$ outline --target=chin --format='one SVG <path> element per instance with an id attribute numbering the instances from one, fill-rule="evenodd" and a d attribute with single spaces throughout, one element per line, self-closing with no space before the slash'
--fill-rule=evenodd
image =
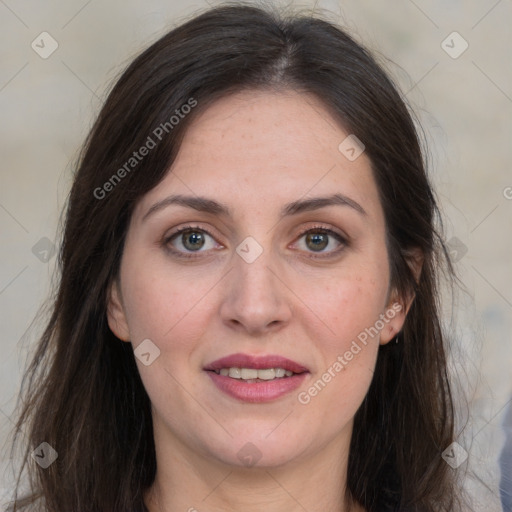
<path id="1" fill-rule="evenodd" d="M 217 443 L 207 448 L 213 458 L 226 465 L 241 468 L 276 468 L 287 464 L 291 462 L 301 455 L 304 451 L 304 440 L 299 444 L 286 435 L 286 433 L 279 435 L 275 432 L 271 434 L 268 438 L 265 438 L 272 429 L 266 429 L 264 435 L 260 432 L 254 435 L 249 434 L 243 435 L 234 435 L 221 444 Z"/>

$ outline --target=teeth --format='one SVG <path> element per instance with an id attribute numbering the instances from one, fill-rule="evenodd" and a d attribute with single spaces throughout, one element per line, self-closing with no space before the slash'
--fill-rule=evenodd
<path id="1" fill-rule="evenodd" d="M 251 381 L 255 379 L 266 380 L 271 380 L 278 378 L 289 377 L 293 375 L 294 372 L 281 368 L 256 369 L 232 367 L 230 368 L 223 368 L 216 371 L 216 373 L 233 378 Z"/>
<path id="2" fill-rule="evenodd" d="M 240 368 L 230 368 L 228 373 L 229 377 L 239 379 L 241 379 L 241 372 Z"/>
<path id="3" fill-rule="evenodd" d="M 255 379 L 259 377 L 259 370 L 255 369 L 250 369 L 242 368 L 240 369 L 241 379 L 247 380 L 250 379 Z"/>
<path id="4" fill-rule="evenodd" d="M 275 369 L 272 368 L 268 369 L 253 370 L 257 375 L 257 376 L 251 378 L 258 378 L 264 380 L 271 380 L 275 378 L 276 377 L 276 373 Z M 243 379 L 244 377 L 245 379 L 244 372 L 246 370 L 242 370 Z"/>

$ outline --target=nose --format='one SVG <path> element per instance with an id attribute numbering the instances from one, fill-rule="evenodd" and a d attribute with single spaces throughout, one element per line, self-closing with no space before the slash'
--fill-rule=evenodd
<path id="1" fill-rule="evenodd" d="M 292 311 L 290 300 L 293 294 L 284 281 L 284 276 L 267 250 L 262 253 L 254 262 L 248 263 L 236 253 L 233 261 L 234 268 L 227 274 L 220 313 L 224 324 L 233 329 L 253 335 L 258 335 L 276 331 L 281 329 L 290 322 Z"/>

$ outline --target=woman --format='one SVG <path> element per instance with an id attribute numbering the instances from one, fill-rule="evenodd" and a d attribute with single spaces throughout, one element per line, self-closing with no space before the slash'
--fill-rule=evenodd
<path id="1" fill-rule="evenodd" d="M 454 440 L 453 411 L 438 304 L 438 273 L 444 261 L 449 276 L 453 272 L 440 233 L 437 204 L 425 170 L 419 140 L 410 114 L 395 87 L 369 53 L 338 27 L 312 17 L 285 17 L 269 10 L 237 5 L 211 9 L 166 34 L 134 60 L 113 88 L 85 144 L 70 195 L 60 256 L 61 278 L 53 312 L 28 372 L 27 401 L 16 426 L 28 433 L 27 462 L 34 493 L 14 506 L 15 511 L 34 501 L 40 510 L 63 511 L 289 510 L 370 511 L 456 511 L 460 501 L 454 471 L 440 455 Z"/>

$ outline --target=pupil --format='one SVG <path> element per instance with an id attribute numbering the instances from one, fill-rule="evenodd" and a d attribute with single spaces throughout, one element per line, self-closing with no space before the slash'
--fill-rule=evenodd
<path id="1" fill-rule="evenodd" d="M 320 250 L 324 249 L 327 245 L 327 239 L 325 234 L 308 234 L 307 237 L 307 243 L 311 241 L 313 242 L 313 247 L 310 247 L 314 250 Z"/>
<path id="2" fill-rule="evenodd" d="M 184 245 L 186 247 L 193 250 L 201 247 L 204 242 L 203 235 L 197 232 L 190 232 L 183 235 Z M 191 241 L 191 244 L 189 244 L 189 241 Z"/>

